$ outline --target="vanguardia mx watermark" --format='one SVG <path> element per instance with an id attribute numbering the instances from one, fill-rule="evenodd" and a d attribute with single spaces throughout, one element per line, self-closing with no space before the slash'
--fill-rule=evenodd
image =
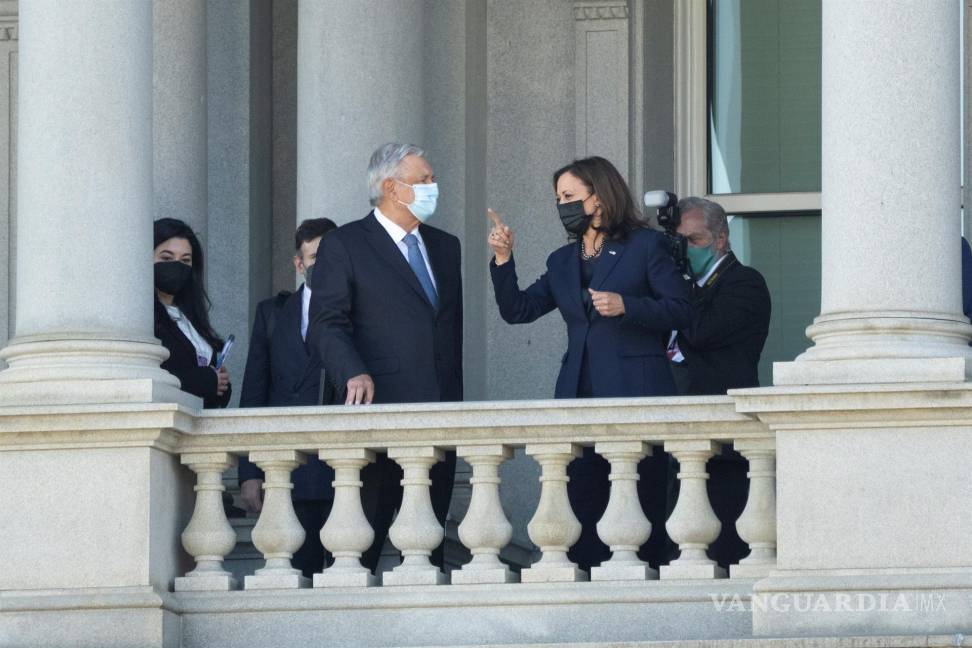
<path id="1" fill-rule="evenodd" d="M 858 613 L 862 612 L 915 613 L 923 614 L 945 612 L 946 608 L 944 594 L 931 592 L 927 593 L 828 593 L 776 593 L 768 595 L 754 595 L 751 600 L 745 600 L 738 594 L 710 594 L 713 605 L 718 612 L 750 612 L 755 609 L 761 611 L 819 613 L 839 612 Z"/>

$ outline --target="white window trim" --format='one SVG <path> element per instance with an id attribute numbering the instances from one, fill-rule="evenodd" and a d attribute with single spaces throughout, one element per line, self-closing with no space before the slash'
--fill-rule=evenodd
<path id="1" fill-rule="evenodd" d="M 821 207 L 821 192 L 805 192 L 708 194 L 708 133 L 706 0 L 678 0 L 675 4 L 675 36 L 674 40 L 675 82 L 675 189 L 679 196 L 702 196 L 719 203 L 731 214 L 800 211 L 819 211 Z"/>

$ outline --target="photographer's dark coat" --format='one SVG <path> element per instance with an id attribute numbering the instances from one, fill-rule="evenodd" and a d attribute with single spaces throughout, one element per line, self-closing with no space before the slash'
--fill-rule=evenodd
<path id="1" fill-rule="evenodd" d="M 728 389 L 759 386 L 758 363 L 768 334 L 771 311 L 770 295 L 763 277 L 757 270 L 744 265 L 730 252 L 704 286 L 694 288 L 691 325 L 680 329 L 677 338 L 679 348 L 685 357 L 689 379 L 687 395 L 710 395 L 725 394 Z"/>

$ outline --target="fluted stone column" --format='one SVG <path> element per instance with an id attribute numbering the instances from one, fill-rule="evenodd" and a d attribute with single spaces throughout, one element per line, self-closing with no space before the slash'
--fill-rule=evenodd
<path id="1" fill-rule="evenodd" d="M 962 382 L 969 376 L 971 327 L 963 316 L 960 288 L 960 128 L 958 3 L 913 1 L 891 3 L 824 0 L 822 26 L 822 312 L 807 332 L 815 344 L 792 363 L 776 363 L 773 382 L 778 385 L 926 382 Z"/>
<path id="2" fill-rule="evenodd" d="M 207 66 L 206 47 L 207 19 L 206 0 L 153 0 L 154 38 L 154 91 L 153 136 L 154 218 L 172 217 L 187 221 L 205 242 L 207 226 Z"/>
<path id="3" fill-rule="evenodd" d="M 158 366 L 167 353 L 153 337 L 152 219 L 152 3 L 117 0 L 89 3 L 36 0 L 20 5 L 17 252 L 16 257 L 16 335 L 0 353 L 10 367 L 0 374 L 0 404 L 51 404 L 169 401 L 198 402 L 178 392 L 178 381 Z"/>
<path id="4" fill-rule="evenodd" d="M 369 156 L 377 146 L 389 140 L 423 144 L 423 51 L 427 6 L 422 0 L 399 0 L 379 2 L 347 2 L 343 0 L 300 0 L 298 9 L 297 220 L 326 216 L 340 223 L 361 218 L 368 210 L 365 176 Z M 374 38 L 362 38 L 362 25 L 367 25 L 367 34 L 380 34 L 380 47 Z"/>

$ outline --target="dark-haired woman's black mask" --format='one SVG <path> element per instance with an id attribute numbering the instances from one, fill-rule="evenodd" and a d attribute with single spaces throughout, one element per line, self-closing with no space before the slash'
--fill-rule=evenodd
<path id="1" fill-rule="evenodd" d="M 593 216 L 585 213 L 584 204 L 584 200 L 578 200 L 573 202 L 558 204 L 557 207 L 562 224 L 568 233 L 577 236 L 583 235 L 587 230 Z"/>
<path id="2" fill-rule="evenodd" d="M 184 288 L 191 278 L 192 274 L 192 267 L 186 264 L 178 261 L 165 261 L 154 263 L 154 284 L 157 289 L 166 294 L 173 295 L 177 294 Z"/>

